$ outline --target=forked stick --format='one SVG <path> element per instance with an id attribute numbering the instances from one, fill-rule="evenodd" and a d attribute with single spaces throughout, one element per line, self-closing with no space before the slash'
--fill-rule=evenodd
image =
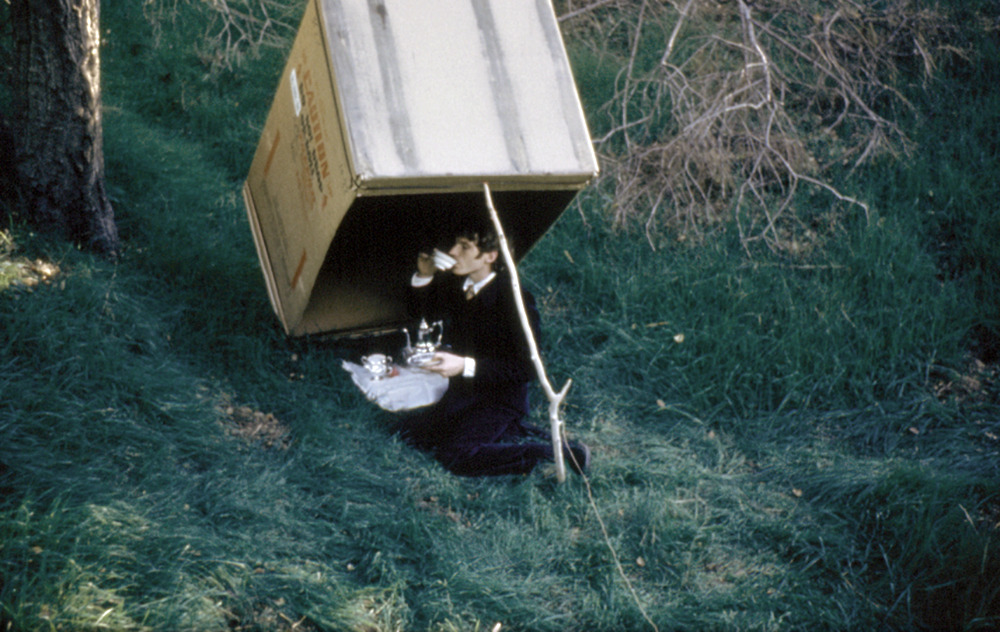
<path id="1" fill-rule="evenodd" d="M 566 471 L 562 448 L 562 421 L 560 417 L 560 407 L 572 381 L 568 380 L 560 391 L 556 393 L 548 379 L 539 353 L 538 348 L 522 297 L 517 271 L 499 216 L 495 208 L 488 183 L 484 182 L 483 186 L 487 206 L 498 236 L 502 255 L 510 271 L 510 276 L 515 302 L 529 348 L 531 359 L 534 365 L 541 385 L 549 402 L 549 420 L 557 479 L 560 483 L 565 481 Z"/>

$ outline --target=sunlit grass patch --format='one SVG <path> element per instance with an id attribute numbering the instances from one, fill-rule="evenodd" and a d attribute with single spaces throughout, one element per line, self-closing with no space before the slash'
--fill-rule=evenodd
<path id="1" fill-rule="evenodd" d="M 0 231 L 0 291 L 13 287 L 30 289 L 42 283 L 51 283 L 58 277 L 61 271 L 58 264 L 38 258 L 33 259 L 16 254 L 18 247 L 9 231 Z"/>

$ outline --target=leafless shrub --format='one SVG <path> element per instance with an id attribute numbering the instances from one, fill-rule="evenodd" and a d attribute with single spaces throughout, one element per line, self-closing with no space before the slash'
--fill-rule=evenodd
<path id="1" fill-rule="evenodd" d="M 771 248 L 795 249 L 793 236 L 811 232 L 792 204 L 804 184 L 841 201 L 840 209 L 856 208 L 868 215 L 868 205 L 833 186 L 826 177 L 831 166 L 854 169 L 882 155 L 905 155 L 913 148 L 897 117 L 910 104 L 896 87 L 904 74 L 930 79 L 942 50 L 945 19 L 916 0 L 897 0 L 863 4 L 854 0 L 564 0 L 559 6 L 562 26 L 569 40 L 621 65 L 613 96 L 601 107 L 596 144 L 604 166 L 602 178 L 613 181 L 615 196 L 611 219 L 619 226 L 641 224 L 652 247 L 665 227 L 680 235 L 697 234 L 734 211 L 744 243 L 763 239 Z"/>
<path id="2" fill-rule="evenodd" d="M 204 37 L 197 47 L 199 57 L 212 72 L 235 67 L 262 48 L 267 47 L 287 48 L 295 35 L 301 3 L 294 0 L 144 0 L 144 10 L 147 17 L 157 28 L 165 22 L 174 20 L 177 15 L 178 5 L 181 1 L 200 9 L 205 14 L 207 23 Z"/>
<path id="3" fill-rule="evenodd" d="M 233 65 L 242 61 L 246 54 L 264 47 L 285 47 L 294 37 L 297 25 L 288 21 L 293 12 L 290 0 L 203 0 L 209 4 L 214 15 L 202 53 L 204 59 L 208 60 L 214 69 L 223 68 L 231 69 Z"/>

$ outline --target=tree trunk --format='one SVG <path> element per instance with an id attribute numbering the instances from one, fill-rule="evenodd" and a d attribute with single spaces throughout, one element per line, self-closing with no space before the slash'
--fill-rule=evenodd
<path id="1" fill-rule="evenodd" d="M 99 0 L 12 0 L 10 10 L 16 40 L 13 79 L 13 126 L 18 152 L 18 177 L 29 221 L 41 229 L 53 229 L 84 246 L 113 257 L 118 249 L 118 236 L 112 208 L 105 192 L 99 65 Z"/>

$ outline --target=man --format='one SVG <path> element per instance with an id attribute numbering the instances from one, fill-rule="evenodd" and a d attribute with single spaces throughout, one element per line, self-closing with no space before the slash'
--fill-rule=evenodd
<path id="1" fill-rule="evenodd" d="M 447 272 L 436 272 L 432 254 L 424 252 L 418 256 L 417 271 L 412 280 L 413 315 L 445 322 L 443 346 L 426 369 L 449 378 L 449 387 L 441 401 L 401 423 L 400 434 L 407 443 L 434 455 L 448 470 L 461 475 L 477 476 L 528 473 L 540 462 L 553 459 L 553 449 L 544 432 L 521 422 L 529 412 L 528 387 L 536 372 L 517 310 L 509 275 L 502 270 L 497 233 L 489 221 L 475 220 L 470 227 L 459 232 L 447 254 L 456 261 Z M 579 473 L 589 467 L 590 451 L 583 443 L 572 443 L 564 447 L 566 464 Z M 522 293 L 535 338 L 539 336 L 539 317 L 533 297 L 527 291 Z"/>

